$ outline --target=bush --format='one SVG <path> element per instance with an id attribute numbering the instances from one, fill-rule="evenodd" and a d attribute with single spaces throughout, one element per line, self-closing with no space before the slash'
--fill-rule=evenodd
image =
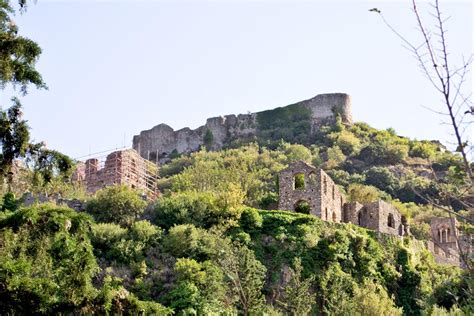
<path id="1" fill-rule="evenodd" d="M 384 167 L 373 167 L 365 172 L 366 184 L 374 186 L 381 190 L 386 192 L 392 195 L 399 189 L 399 180 L 395 176 L 388 168 Z"/>
<path id="2" fill-rule="evenodd" d="M 251 230 L 253 229 L 262 227 L 263 222 L 263 218 L 262 217 L 256 209 L 250 208 L 248 208 L 243 211 L 240 220 L 240 226 L 246 230 Z"/>
<path id="3" fill-rule="evenodd" d="M 11 214 L 0 222 L 0 238 L 2 246 L 0 248 L 0 314 L 4 315 L 27 314 L 72 314 L 73 310 L 78 310 L 84 304 L 94 298 L 95 290 L 92 284 L 92 280 L 98 269 L 88 234 L 92 219 L 88 215 L 79 213 L 67 208 L 62 208 L 45 204 L 39 207 L 24 208 Z"/>
<path id="4" fill-rule="evenodd" d="M 333 169 L 339 167 L 346 159 L 346 157 L 342 151 L 338 146 L 334 146 L 327 149 L 327 159 L 324 165 L 325 170 L 326 169 Z"/>
<path id="5" fill-rule="evenodd" d="M 126 186 L 117 185 L 104 188 L 98 191 L 95 198 L 88 202 L 86 206 L 86 211 L 94 216 L 95 219 L 100 222 L 113 222 L 118 224 L 130 226 L 144 211 L 147 204 L 141 196 L 139 192 Z"/>
<path id="6" fill-rule="evenodd" d="M 359 152 L 361 147 L 361 143 L 359 139 L 352 133 L 350 131 L 344 130 L 338 135 L 336 142 L 335 141 L 336 145 L 340 148 L 345 155 L 357 155 Z"/>
<path id="7" fill-rule="evenodd" d="M 20 204 L 20 201 L 16 199 L 14 193 L 10 192 L 8 192 L 3 196 L 3 200 L 1 208 L 2 211 L 15 211 L 19 208 Z"/>
<path id="8" fill-rule="evenodd" d="M 437 147 L 436 145 L 427 142 L 423 142 L 413 141 L 411 144 L 409 154 L 412 157 L 418 157 L 426 159 L 430 159 L 434 157 L 436 155 Z"/>
<path id="9" fill-rule="evenodd" d="M 133 224 L 130 229 L 123 228 L 116 224 L 110 223 L 101 223 L 93 226 L 91 239 L 94 246 L 95 253 L 99 256 L 112 261 L 117 261 L 127 263 L 143 260 L 145 256 L 145 252 L 152 247 L 157 246 L 161 238 L 162 232 L 160 228 L 153 225 L 147 221 L 138 221 Z"/>
<path id="10" fill-rule="evenodd" d="M 240 213 L 240 201 L 233 201 L 232 196 L 229 196 L 232 192 L 219 195 L 208 192 L 181 192 L 167 197 L 163 197 L 158 200 L 155 207 L 154 222 L 161 227 L 168 229 L 174 225 L 187 224 L 192 224 L 198 227 L 204 227 L 208 228 L 214 225 L 238 219 Z"/>
<path id="11" fill-rule="evenodd" d="M 363 204 L 373 202 L 379 200 L 382 196 L 382 194 L 376 187 L 359 184 L 350 184 L 347 190 L 349 201 L 354 202 L 356 201 Z"/>

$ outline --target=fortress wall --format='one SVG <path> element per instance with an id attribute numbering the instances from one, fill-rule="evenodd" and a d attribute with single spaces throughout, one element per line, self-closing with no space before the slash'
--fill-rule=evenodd
<path id="1" fill-rule="evenodd" d="M 251 113 L 249 114 L 229 115 L 207 119 L 206 124 L 194 130 L 189 128 L 185 128 L 175 131 L 169 126 L 165 124 L 160 124 L 148 130 L 141 131 L 140 134 L 133 137 L 133 149 L 137 150 L 143 158 L 154 161 L 158 160 L 162 162 L 169 160 L 169 155 L 175 150 L 179 153 L 188 153 L 196 151 L 204 144 L 204 136 L 207 130 L 211 131 L 213 135 L 213 142 L 211 149 L 216 150 L 220 149 L 228 142 L 232 140 L 250 140 L 256 137 L 257 133 L 257 119 L 258 113 Z M 310 109 L 312 113 L 312 120 L 313 132 L 321 123 L 335 118 L 335 113 L 339 113 L 345 124 L 352 124 L 351 104 L 351 100 L 349 95 L 342 93 L 335 93 L 331 94 L 322 94 L 308 100 L 302 101 L 298 103 Z"/>

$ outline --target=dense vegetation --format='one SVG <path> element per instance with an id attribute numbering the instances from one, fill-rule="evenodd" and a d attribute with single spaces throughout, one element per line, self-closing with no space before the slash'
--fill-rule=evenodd
<path id="1" fill-rule="evenodd" d="M 439 206 L 450 205 L 461 215 L 465 213 L 462 202 L 451 197 L 459 196 L 467 180 L 459 156 L 451 154 L 436 142 L 416 141 L 397 136 L 393 130 L 379 131 L 362 122 L 346 128 L 339 119 L 312 135 L 309 110 L 297 105 L 261 112 L 257 119 L 259 134 L 254 143 L 231 142 L 227 150 L 217 152 L 201 151 L 184 157 L 173 151 L 171 162 L 160 169 L 160 189 L 163 194 L 155 201 L 145 201 L 141 193 L 122 186 L 108 187 L 89 197 L 79 185 L 69 183 L 73 162 L 61 153 L 44 148 L 43 144 L 30 144 L 27 122 L 22 117 L 22 108 L 18 99 L 12 98 L 13 106 L 0 113 L 0 190 L 0 314 L 87 314 L 176 315 L 240 314 L 247 315 L 322 315 L 468 315 L 474 313 L 473 294 L 474 282 L 466 270 L 436 265 L 421 241 L 429 238 L 429 218 L 446 214 L 428 202 L 434 199 Z M 274 211 L 278 198 L 278 172 L 297 159 L 325 169 L 351 201 L 367 202 L 383 199 L 397 206 L 407 218 L 416 239 L 381 236 L 354 225 L 326 223 L 312 216 L 293 212 Z M 18 29 L 11 17 L 13 10 L 8 0 L 0 0 L 0 89 L 11 83 L 25 95 L 28 85 L 45 88 L 45 83 L 34 67 L 41 50 L 35 42 L 18 35 Z M 79 212 L 60 205 L 40 203 L 24 208 L 20 196 L 27 191 L 80 199 L 86 203 L 85 212 Z M 207 149 L 212 149 L 213 135 L 207 130 L 204 141 Z M 23 10 L 27 1 L 18 0 Z M 473 230 L 466 223 L 462 229 Z M 14 165 L 17 158 L 24 164 Z"/>
<path id="2" fill-rule="evenodd" d="M 449 204 L 440 193 L 457 188 L 456 183 L 466 180 L 456 167 L 460 160 L 435 143 L 414 141 L 399 137 L 392 131 L 379 131 L 359 122 L 350 128 L 337 124 L 323 127 L 317 142 L 310 146 L 281 142 L 273 149 L 254 143 L 218 152 L 201 151 L 187 156 L 179 156 L 160 168 L 160 189 L 164 194 L 151 204 L 146 203 L 139 192 L 120 186 L 103 189 L 91 198 L 64 182 L 60 173 L 47 184 L 30 185 L 29 189 L 52 192 L 59 190 L 63 195 L 87 198 L 86 214 L 46 203 L 23 209 L 12 193 L 5 194 L 0 219 L 0 313 L 21 313 L 27 310 L 42 313 L 73 312 L 166 314 L 173 312 L 180 315 L 223 313 L 256 314 L 416 315 L 429 314 L 468 314 L 474 312 L 472 298 L 473 281 L 467 273 L 455 268 L 437 265 L 421 241 L 430 237 L 428 223 L 431 216 L 445 216 L 444 212 L 429 205 L 415 194 L 413 188 Z M 354 225 L 328 223 L 309 215 L 274 210 L 278 199 L 278 172 L 297 159 L 325 168 L 351 201 L 366 202 L 381 198 L 397 206 L 408 219 L 416 239 L 381 236 Z M 432 163 L 444 180 L 436 183 L 426 176 L 428 163 Z"/>

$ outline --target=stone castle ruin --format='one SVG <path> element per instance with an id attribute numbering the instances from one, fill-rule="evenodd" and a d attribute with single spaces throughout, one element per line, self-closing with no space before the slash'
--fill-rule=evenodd
<path id="1" fill-rule="evenodd" d="M 133 149 L 115 151 L 107 155 L 104 162 L 97 158 L 88 159 L 85 163 L 79 163 L 73 177 L 73 181 L 83 183 L 88 193 L 94 193 L 98 190 L 110 185 L 124 185 L 144 191 L 144 193 L 152 197 L 156 196 L 158 192 L 156 183 L 158 172 L 157 166 L 151 162 L 143 158 Z"/>
<path id="2" fill-rule="evenodd" d="M 255 140 L 262 128 L 260 118 L 270 111 L 281 111 L 298 109 L 307 111 L 309 115 L 310 133 L 316 132 L 322 123 L 335 120 L 336 115 L 340 115 L 345 124 L 352 124 L 351 100 L 349 95 L 342 93 L 334 93 L 332 94 L 320 94 L 313 98 L 284 107 L 273 110 L 254 113 L 222 116 L 207 119 L 206 124 L 196 129 L 184 128 L 176 131 L 166 124 L 160 124 L 133 137 L 133 148 L 144 158 L 153 161 L 166 162 L 172 154 L 190 153 L 199 150 L 202 145 L 215 150 L 222 149 L 224 145 L 233 140 Z"/>
<path id="3" fill-rule="evenodd" d="M 357 202 L 346 203 L 344 196 L 329 176 L 322 170 L 309 165 L 301 161 L 291 164 L 279 173 L 279 209 L 304 213 L 313 215 L 327 221 L 337 223 L 350 223 L 382 233 L 397 236 L 409 236 L 410 232 L 406 220 L 394 206 L 381 200 L 365 204 L 361 204 Z M 427 247 L 432 253 L 437 263 L 448 264 L 462 267 L 463 263 L 460 256 L 462 251 L 467 255 L 473 253 L 471 236 L 460 236 L 457 227 L 457 222 L 455 218 L 433 218 L 431 222 L 431 230 L 432 240 L 427 243 Z"/>
<path id="4" fill-rule="evenodd" d="M 434 255 L 437 262 L 443 264 L 459 265 L 463 267 L 463 262 L 461 256 L 463 255 L 467 256 L 474 252 L 472 236 L 468 235 L 461 235 L 458 229 L 458 223 L 456 218 L 432 218 L 430 223 L 431 229 L 431 240 L 428 244 L 428 247 Z"/>
<path id="5" fill-rule="evenodd" d="M 343 222 L 343 209 L 345 202 L 345 198 L 340 193 L 337 187 L 330 177 L 322 170 L 309 165 L 301 161 L 292 164 L 287 168 L 281 171 L 279 175 L 279 204 L 278 208 L 282 210 L 293 210 L 311 214 L 327 221 L 338 222 Z"/>

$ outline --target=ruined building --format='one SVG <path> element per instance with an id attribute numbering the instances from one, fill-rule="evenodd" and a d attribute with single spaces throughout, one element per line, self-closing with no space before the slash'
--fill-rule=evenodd
<path id="1" fill-rule="evenodd" d="M 157 189 L 156 182 L 158 169 L 156 165 L 149 161 L 140 157 L 136 151 L 131 149 L 112 152 L 105 157 L 105 162 L 98 158 L 89 159 L 84 163 L 79 164 L 73 176 L 73 180 L 83 184 L 89 193 L 94 193 L 98 190 L 107 186 L 114 185 L 126 185 L 130 187 L 142 190 L 149 196 L 157 196 Z"/>
<path id="2" fill-rule="evenodd" d="M 342 93 L 334 93 L 332 94 L 322 94 L 308 100 L 302 101 L 288 106 L 261 112 L 208 118 L 206 124 L 196 129 L 184 128 L 176 131 L 166 124 L 160 124 L 133 137 L 133 148 L 144 158 L 152 161 L 167 162 L 171 154 L 188 153 L 199 150 L 201 146 L 205 145 L 209 148 L 217 150 L 233 141 L 246 141 L 253 140 L 257 137 L 262 138 L 262 131 L 267 131 L 273 127 L 277 128 L 283 121 L 303 120 L 308 128 L 308 134 L 314 134 L 322 123 L 335 120 L 336 115 L 340 115 L 344 124 L 352 125 L 351 100 L 349 95 Z M 263 120 L 273 115 L 279 116 L 280 120 Z M 292 117 L 292 113 L 298 113 L 298 118 Z"/>
<path id="3" fill-rule="evenodd" d="M 467 257 L 473 253 L 472 240 L 471 241 L 472 236 L 468 235 L 461 235 L 458 229 L 458 223 L 456 218 L 433 218 L 431 221 L 431 240 L 428 244 L 428 247 L 435 257 L 436 262 L 446 264 L 459 265 L 463 267 L 464 263 L 461 257 L 463 255 Z"/>
<path id="4" fill-rule="evenodd" d="M 304 213 L 316 216 L 326 221 L 337 223 L 341 222 L 353 224 L 382 233 L 397 236 L 405 236 L 410 235 L 409 228 L 406 220 L 394 206 L 381 200 L 365 204 L 361 204 L 357 202 L 346 203 L 344 196 L 329 176 L 322 170 L 301 161 L 291 164 L 279 173 L 279 209 Z M 457 227 L 457 222 L 455 218 L 432 218 L 431 223 L 431 241 L 427 241 L 427 248 L 431 251 L 437 263 L 454 265 L 463 267 L 463 261 L 461 255 L 470 256 L 473 252 L 471 236 L 461 236 Z"/>
<path id="5" fill-rule="evenodd" d="M 349 222 L 366 228 L 393 235 L 402 236 L 407 232 L 401 215 L 395 207 L 383 201 L 379 201 L 363 205 L 357 202 L 351 203 L 346 203 L 344 195 L 341 194 L 337 186 L 329 176 L 322 170 L 309 165 L 300 161 L 292 164 L 287 168 L 281 171 L 279 175 L 279 190 L 280 196 L 279 205 L 279 209 L 303 212 L 317 216 L 326 221 L 335 222 Z"/>
<path id="6" fill-rule="evenodd" d="M 357 202 L 347 203 L 344 208 L 344 222 L 352 223 L 357 225 L 363 227 L 380 232 L 393 235 L 403 236 L 409 233 L 404 219 L 396 208 L 390 204 L 381 200 L 369 203 L 363 205 Z"/>
<path id="7" fill-rule="evenodd" d="M 338 222 L 342 222 L 343 218 L 343 207 L 345 203 L 345 199 L 340 193 L 337 187 L 330 177 L 322 170 L 309 165 L 304 162 L 300 161 L 292 164 L 286 169 L 280 172 L 279 177 L 279 209 L 284 210 L 294 210 L 314 215 L 327 221 Z"/>
<path id="8" fill-rule="evenodd" d="M 408 231 L 403 223 L 402 217 L 398 210 L 393 206 L 383 201 L 379 201 L 363 205 L 359 203 L 346 203 L 344 195 L 341 194 L 337 186 L 333 181 L 322 169 L 318 169 L 303 162 L 299 161 L 292 164 L 287 168 L 281 171 L 279 175 L 279 192 L 280 196 L 279 205 L 279 209 L 303 212 L 319 217 L 324 220 L 337 223 L 342 222 L 352 223 L 363 227 L 381 232 L 398 236 L 404 236 Z"/>

